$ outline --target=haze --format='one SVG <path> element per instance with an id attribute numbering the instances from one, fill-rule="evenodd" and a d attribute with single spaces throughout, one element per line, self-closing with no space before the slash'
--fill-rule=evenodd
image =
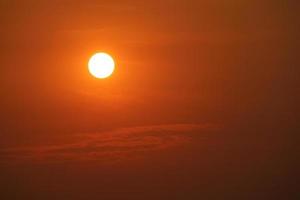
<path id="1" fill-rule="evenodd" d="M 105 200 L 172 199 L 295 199 L 299 191 L 296 181 L 299 168 L 297 144 L 296 139 L 299 132 L 299 14 L 297 1 L 262 0 L 215 0 L 209 1 L 195 0 L 133 1 L 59 0 L 29 1 L 13 0 L 0 0 L 0 87 L 1 91 L 0 110 L 0 200 L 23 199 L 66 200 L 101 199 Z M 106 52 L 114 57 L 117 68 L 110 78 L 101 80 L 93 78 L 87 70 L 88 59 L 96 52 Z"/>

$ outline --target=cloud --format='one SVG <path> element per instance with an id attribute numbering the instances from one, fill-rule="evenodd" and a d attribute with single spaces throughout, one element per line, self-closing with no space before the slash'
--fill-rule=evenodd
<path id="1" fill-rule="evenodd" d="M 198 124 L 173 124 L 169 125 L 160 125 L 123 128 L 105 132 L 82 133 L 74 135 L 71 142 L 60 144 L 56 144 L 32 147 L 12 148 L 0 150 L 0 161 L 12 163 L 18 162 L 35 162 L 39 163 L 58 162 L 78 162 L 97 161 L 103 163 L 111 163 L 118 162 L 130 159 L 134 159 L 146 156 L 145 154 L 157 151 L 163 151 L 181 146 L 191 142 L 193 134 L 203 134 L 203 138 L 208 135 L 204 134 L 211 131 L 219 130 L 217 126 L 209 124 L 200 125 Z"/>

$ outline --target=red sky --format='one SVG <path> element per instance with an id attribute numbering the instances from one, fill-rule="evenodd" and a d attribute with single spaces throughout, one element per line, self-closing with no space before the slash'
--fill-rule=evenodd
<path id="1" fill-rule="evenodd" d="M 0 114 L 0 199 L 114 199 L 275 199 L 293 199 L 296 194 L 295 178 L 297 166 L 296 135 L 299 130 L 298 120 L 299 84 L 298 76 L 299 29 L 298 2 L 293 0 L 282 1 L 276 0 L 207 1 L 197 0 L 130 1 L 62 0 L 0 0 L 0 7 Z M 116 71 L 110 78 L 102 80 L 95 79 L 88 73 L 87 64 L 89 57 L 98 50 L 110 53 L 116 60 Z"/>

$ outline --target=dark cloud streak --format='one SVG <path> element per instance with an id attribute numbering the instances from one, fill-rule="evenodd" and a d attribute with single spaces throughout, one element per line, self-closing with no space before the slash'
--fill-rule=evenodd
<path id="1" fill-rule="evenodd" d="M 81 161 L 99 161 L 105 163 L 109 163 L 124 160 L 132 159 L 140 157 L 145 153 L 178 147 L 190 142 L 192 134 L 203 134 L 202 137 L 208 137 L 207 131 L 211 132 L 219 129 L 218 126 L 211 124 L 202 125 L 194 124 L 172 124 L 170 125 L 165 125 L 149 126 L 125 128 L 117 129 L 112 131 L 75 134 L 75 139 L 70 143 L 46 145 L 33 147 L 13 148 L 4 149 L 0 151 L 1 160 L 7 162 L 39 162 L 37 163 L 52 162 Z"/>

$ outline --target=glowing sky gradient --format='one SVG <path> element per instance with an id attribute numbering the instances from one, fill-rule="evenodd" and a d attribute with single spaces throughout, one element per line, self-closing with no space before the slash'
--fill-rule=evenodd
<path id="1" fill-rule="evenodd" d="M 0 0 L 0 7 L 0 164 L 0 200 L 54 200 L 78 200 L 85 199 L 120 200 L 155 200 L 268 199 L 295 199 L 299 192 L 296 183 L 299 166 L 297 136 L 299 132 L 299 26 L 298 1 L 292 0 L 226 0 L 164 0 L 160 1 L 120 0 L 101 1 L 97 0 Z M 107 79 L 92 78 L 87 68 L 88 61 L 95 52 L 106 52 L 113 56 L 117 66 L 112 76 Z"/>

